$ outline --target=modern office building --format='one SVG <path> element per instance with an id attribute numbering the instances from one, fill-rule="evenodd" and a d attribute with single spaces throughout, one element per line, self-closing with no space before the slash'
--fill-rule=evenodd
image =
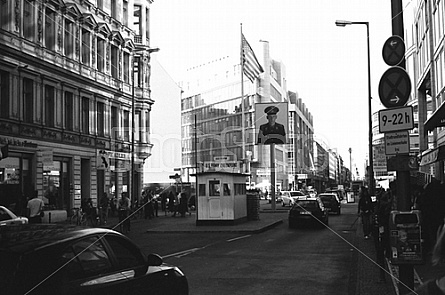
<path id="1" fill-rule="evenodd" d="M 34 191 L 44 200 L 47 210 L 69 211 L 75 207 L 80 207 L 82 200 L 92 198 L 94 203 L 105 192 L 112 196 L 120 197 L 123 192 L 134 193 L 130 197 L 136 197 L 140 192 L 142 180 L 141 166 L 144 159 L 150 156 L 152 146 L 149 135 L 150 111 L 154 101 L 150 95 L 150 54 L 157 50 L 150 47 L 149 25 L 151 0 L 135 0 L 111 1 L 51 0 L 45 1 L 17 0 L 0 2 L 0 145 L 7 153 L 0 162 L 0 203 L 19 210 Z"/>
<path id="2" fill-rule="evenodd" d="M 183 90 L 182 103 L 182 158 L 183 178 L 189 180 L 195 172 L 223 169 L 227 171 L 250 173 L 247 181 L 251 187 L 270 191 L 272 183 L 271 176 L 271 166 L 275 168 L 275 187 L 276 191 L 297 188 L 297 174 L 308 175 L 313 166 L 311 162 L 313 158 L 313 132 L 312 116 L 300 98 L 295 93 L 287 91 L 285 64 L 270 58 L 268 42 L 262 41 L 262 54 L 257 55 L 262 62 L 264 71 L 253 84 L 246 76 L 241 85 L 241 69 L 239 56 L 225 56 L 188 69 L 186 79 L 180 83 Z M 282 103 L 288 104 L 288 125 L 289 135 L 287 144 L 276 144 L 274 151 L 274 162 L 271 164 L 271 145 L 256 145 L 256 131 L 260 123 L 255 120 L 264 118 L 265 114 L 255 114 L 255 105 Z M 240 98 L 243 91 L 244 99 Z"/>

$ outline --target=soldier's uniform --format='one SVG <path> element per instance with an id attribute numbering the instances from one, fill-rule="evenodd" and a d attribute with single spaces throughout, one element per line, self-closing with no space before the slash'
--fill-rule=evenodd
<path id="1" fill-rule="evenodd" d="M 270 123 L 262 124 L 259 129 L 258 140 L 257 144 L 283 144 L 286 142 L 285 133 L 285 129 L 284 125 L 275 122 L 272 126 Z M 269 116 L 270 115 L 276 115 L 280 110 L 274 106 L 270 106 L 265 109 L 265 113 Z"/>

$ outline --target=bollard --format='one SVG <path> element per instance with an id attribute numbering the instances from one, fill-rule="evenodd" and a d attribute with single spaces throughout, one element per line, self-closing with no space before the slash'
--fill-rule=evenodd
<path id="1" fill-rule="evenodd" d="M 49 212 L 48 215 L 48 223 L 51 223 L 51 212 Z"/>

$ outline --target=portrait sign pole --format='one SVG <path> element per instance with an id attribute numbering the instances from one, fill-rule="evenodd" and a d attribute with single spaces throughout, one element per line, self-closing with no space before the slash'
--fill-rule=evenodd
<path id="1" fill-rule="evenodd" d="M 268 103 L 259 103 L 255 104 L 255 121 L 257 134 L 256 141 L 257 145 L 267 145 L 270 149 L 270 163 L 269 167 L 270 173 L 270 183 L 271 209 L 276 210 L 276 180 L 275 157 L 275 144 L 287 144 L 288 124 L 288 106 L 287 102 L 270 102 Z"/>
<path id="2" fill-rule="evenodd" d="M 270 191 L 271 197 L 271 208 L 272 210 L 276 210 L 276 189 L 275 191 L 276 182 L 275 177 L 276 179 L 275 170 L 275 144 L 273 143 L 269 145 L 270 149 L 270 165 L 271 185 L 271 193 Z"/>

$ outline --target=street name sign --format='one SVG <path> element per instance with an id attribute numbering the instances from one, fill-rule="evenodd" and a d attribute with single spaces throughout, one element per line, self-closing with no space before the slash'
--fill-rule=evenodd
<path id="1" fill-rule="evenodd" d="M 409 141 L 409 135 L 408 131 L 396 131 L 398 132 L 385 133 L 385 154 L 387 155 L 408 154 L 409 154 L 409 148 L 410 150 Z"/>
<path id="2" fill-rule="evenodd" d="M 398 131 L 405 130 L 410 130 L 414 128 L 413 109 L 411 105 L 406 107 L 395 108 L 380 110 L 379 113 L 379 132 L 381 133 Z"/>

